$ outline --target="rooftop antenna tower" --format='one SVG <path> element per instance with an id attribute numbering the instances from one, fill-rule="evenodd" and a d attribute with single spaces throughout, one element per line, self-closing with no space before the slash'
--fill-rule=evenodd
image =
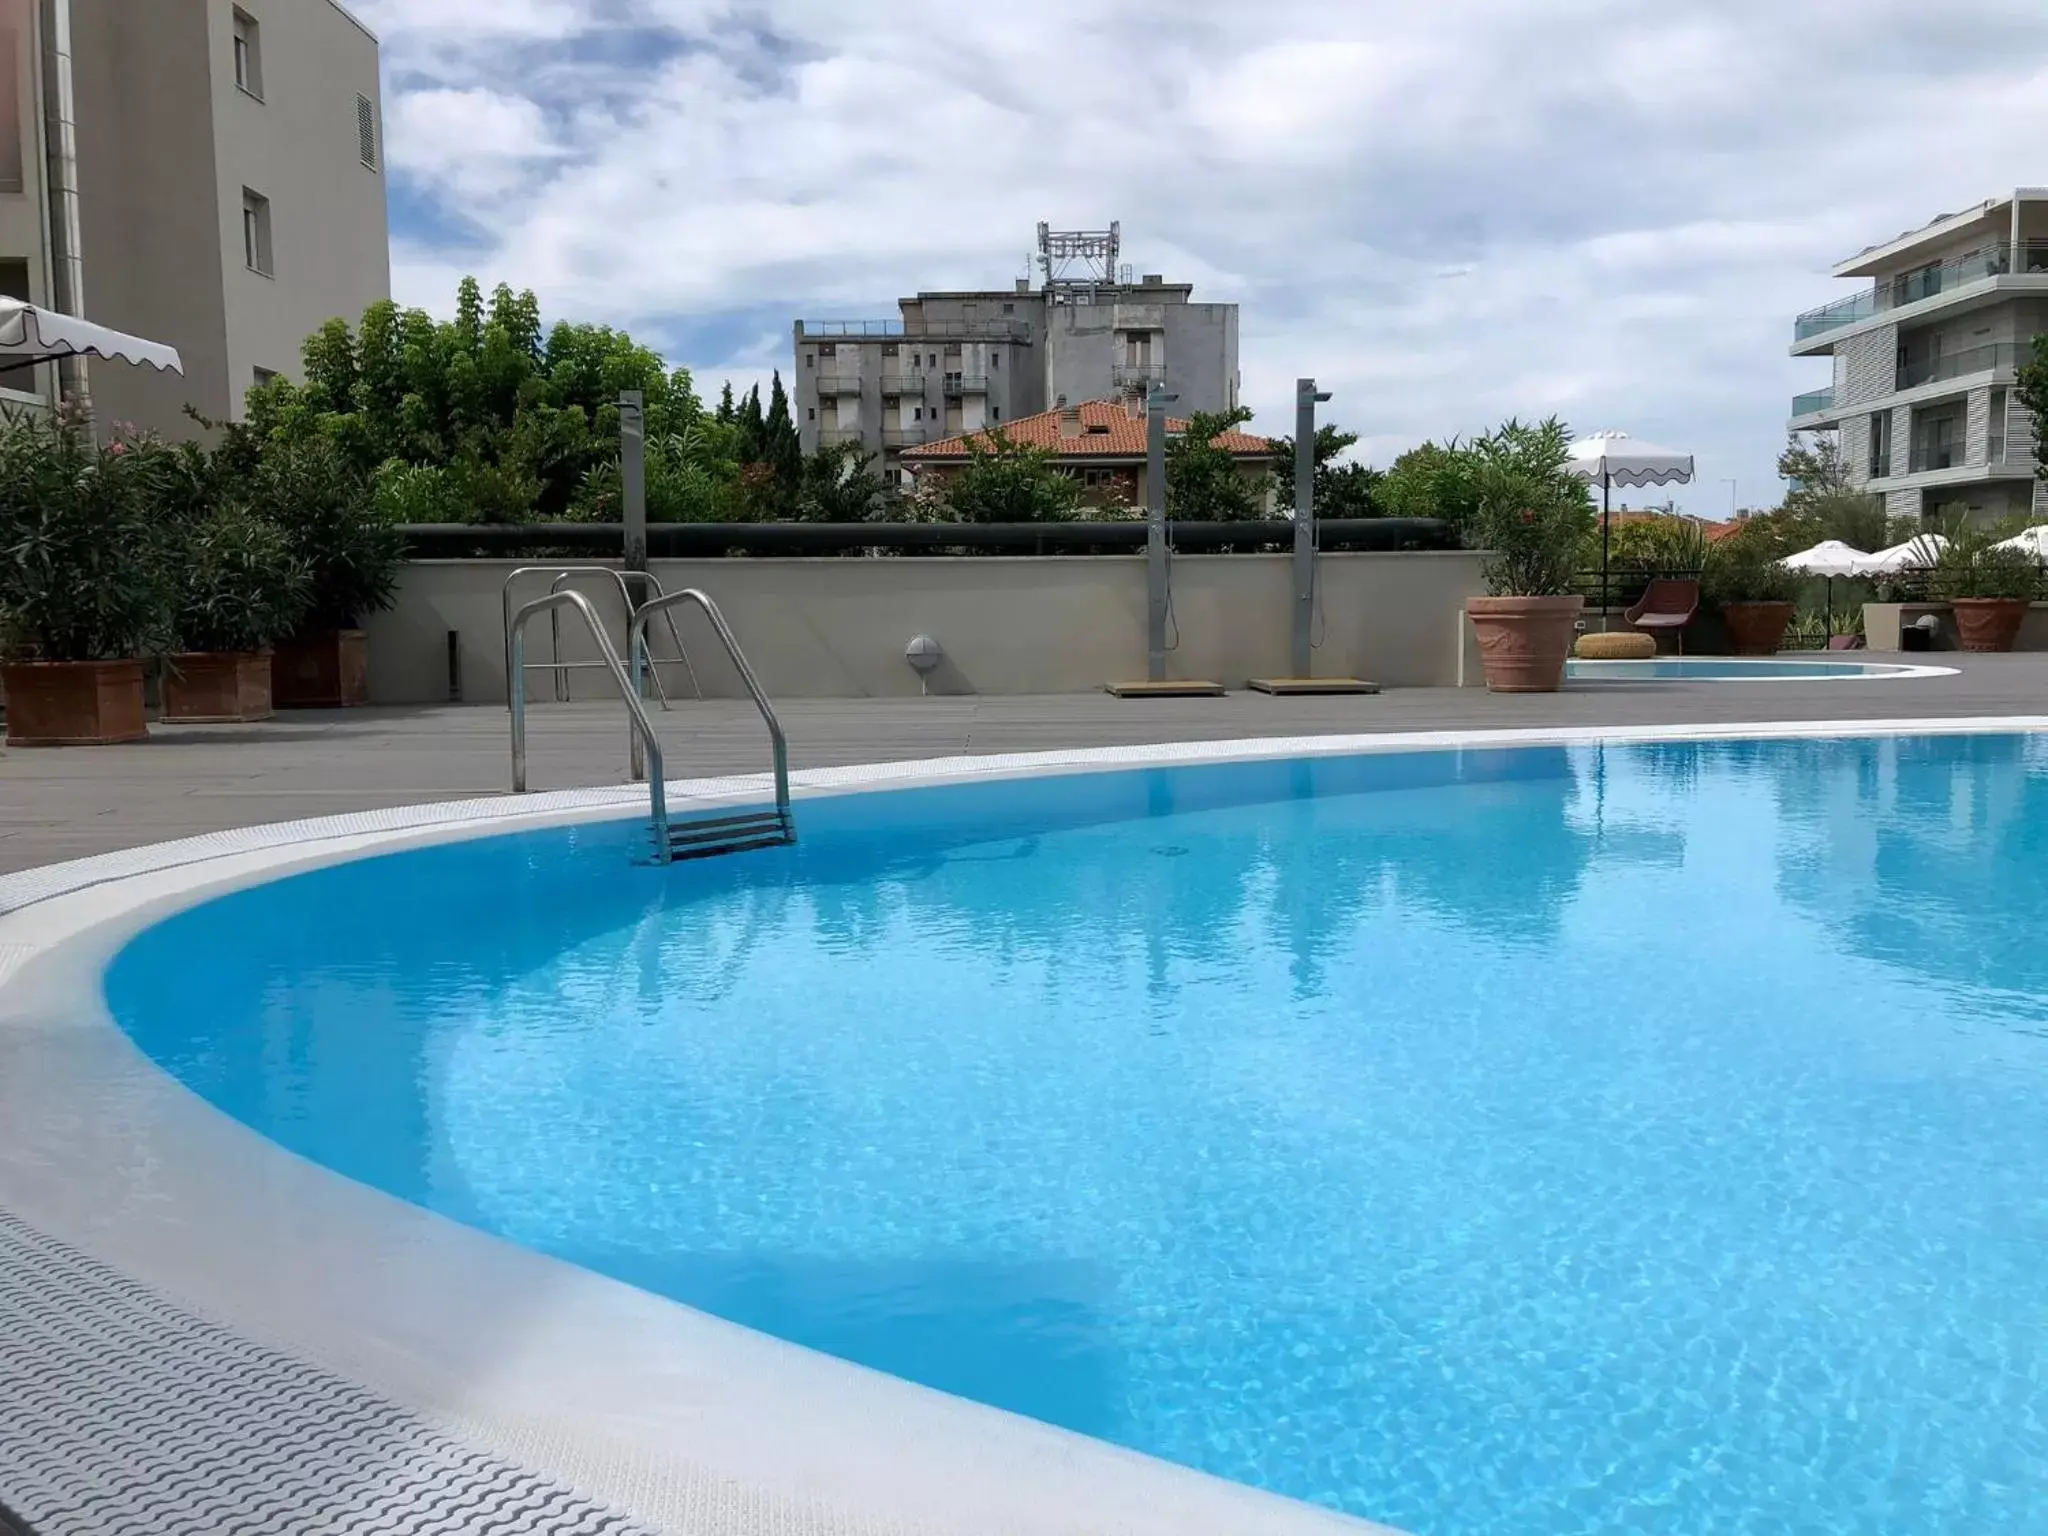
<path id="1" fill-rule="evenodd" d="M 1121 245 L 1120 222 L 1112 222 L 1106 231 L 1055 231 L 1045 221 L 1037 225 L 1038 249 L 1037 263 L 1048 291 L 1057 301 L 1117 286 Z"/>

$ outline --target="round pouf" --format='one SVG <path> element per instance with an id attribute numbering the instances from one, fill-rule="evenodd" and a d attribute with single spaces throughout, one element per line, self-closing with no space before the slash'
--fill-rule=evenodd
<path id="1" fill-rule="evenodd" d="M 1654 637 L 1637 632 L 1623 631 L 1619 632 L 1595 632 L 1582 635 L 1577 642 L 1574 654 L 1581 659 L 1600 660 L 1642 660 L 1654 658 L 1657 652 Z"/>

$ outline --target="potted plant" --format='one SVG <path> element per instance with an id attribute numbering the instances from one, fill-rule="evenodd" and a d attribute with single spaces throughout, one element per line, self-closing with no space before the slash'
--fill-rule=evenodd
<path id="1" fill-rule="evenodd" d="M 134 741 L 146 737 L 142 657 L 159 652 L 168 636 L 169 604 L 160 540 L 163 461 L 160 444 L 115 442 L 101 447 L 86 427 L 67 416 L 54 421 L 31 418 L 0 429 L 0 649 L 7 707 L 7 742 L 14 746 L 82 745 Z"/>
<path id="2" fill-rule="evenodd" d="M 1703 575 L 1704 592 L 1723 616 L 1736 655 L 1765 656 L 1778 652 L 1793 618 L 1800 578 L 1781 563 L 1776 552 L 1759 540 L 1742 540 L 1736 535 L 1711 551 Z"/>
<path id="3" fill-rule="evenodd" d="M 357 471 L 331 441 L 318 435 L 291 442 L 266 442 L 256 451 L 250 496 L 253 505 L 283 530 L 294 553 L 306 568 L 310 583 L 310 604 L 294 631 L 275 644 L 272 668 L 273 697 L 276 707 L 344 707 L 367 703 L 367 638 L 360 625 L 363 616 L 390 606 L 404 549 L 398 529 L 378 508 L 369 479 Z"/>
<path id="4" fill-rule="evenodd" d="M 298 627 L 312 595 L 309 569 L 283 530 L 242 503 L 226 502 L 193 519 L 181 530 L 174 621 L 176 651 L 166 659 L 163 687 L 163 719 L 184 722 L 247 722 L 269 718 L 273 711 L 272 644 Z"/>
<path id="5" fill-rule="evenodd" d="M 1931 591 L 1952 606 L 1960 649 L 1976 652 L 2002 652 L 2012 650 L 2031 604 L 2041 591 L 2041 573 L 2034 556 L 2024 550 L 2001 546 L 1997 530 L 1975 527 L 1957 518 L 1945 529 L 1946 541 L 1936 552 L 1930 579 Z"/>
<path id="6" fill-rule="evenodd" d="M 1513 442 L 1514 451 L 1482 458 L 1475 473 L 1476 508 L 1469 534 L 1491 555 L 1482 572 L 1489 595 L 1467 599 L 1466 609 L 1475 630 L 1489 692 L 1546 692 L 1560 689 L 1584 598 L 1575 588 L 1579 552 L 1594 519 L 1587 487 L 1566 471 L 1566 434 L 1560 422 L 1524 429 Z"/>

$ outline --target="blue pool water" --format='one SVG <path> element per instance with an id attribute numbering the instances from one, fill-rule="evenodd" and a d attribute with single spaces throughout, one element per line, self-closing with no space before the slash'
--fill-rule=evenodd
<path id="1" fill-rule="evenodd" d="M 659 870 L 628 861 L 639 829 L 617 826 L 498 838 L 336 866 L 198 907 L 136 937 L 108 973 L 111 1007 L 146 1052 L 203 1096 L 293 1150 L 428 1208 L 791 1340 L 1209 1471 L 1437 1536 L 1711 1532 L 1895 1536 L 2048 1530 L 2048 755 L 2023 737 L 1468 752 L 1137 772 L 808 802 L 799 848 Z"/>
<path id="2" fill-rule="evenodd" d="M 1727 681 L 1848 679 L 1855 678 L 1900 678 L 1929 675 L 1927 669 L 1910 664 L 1800 659 L 1704 657 L 1665 657 L 1652 660 L 1572 660 L 1567 663 L 1567 679 L 1577 683 L 1655 680 Z M 1954 670 L 1936 667 L 1935 674 Z"/>

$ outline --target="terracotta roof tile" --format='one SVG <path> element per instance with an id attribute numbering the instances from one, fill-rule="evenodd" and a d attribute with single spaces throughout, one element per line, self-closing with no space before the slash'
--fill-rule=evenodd
<path id="1" fill-rule="evenodd" d="M 966 458 L 970 440 L 988 446 L 991 432 L 999 429 L 1014 443 L 1050 450 L 1062 459 L 1106 458 L 1142 459 L 1146 452 L 1146 423 L 1142 414 L 1133 417 L 1123 402 L 1097 399 L 1078 405 L 1083 430 L 1077 435 L 1061 436 L 1061 411 L 1057 408 L 983 430 L 906 448 L 900 457 L 907 462 Z M 1271 440 L 1236 430 L 1220 433 L 1213 441 L 1216 446 L 1239 456 L 1269 456 L 1273 451 Z M 1168 433 L 1184 432 L 1188 424 L 1185 419 L 1168 418 Z"/>

